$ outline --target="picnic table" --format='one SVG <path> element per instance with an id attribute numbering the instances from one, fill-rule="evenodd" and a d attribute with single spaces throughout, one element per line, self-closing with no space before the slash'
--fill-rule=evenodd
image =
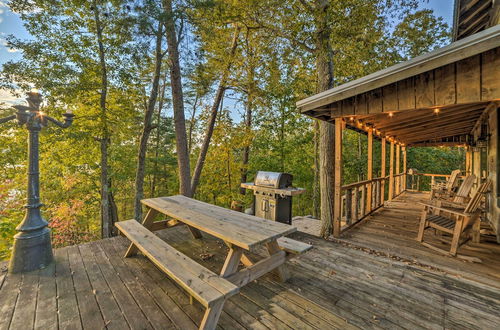
<path id="1" fill-rule="evenodd" d="M 290 276 L 285 264 L 287 255 L 291 253 L 298 254 L 311 249 L 311 245 L 284 237 L 298 230 L 293 226 L 249 215 L 199 201 L 180 195 L 167 197 L 161 197 L 141 200 L 149 209 L 142 223 L 132 220 L 123 221 L 115 224 L 122 233 L 132 242 L 125 255 L 129 257 L 140 251 L 181 286 L 193 297 L 207 308 L 200 326 L 201 329 L 213 329 L 216 325 L 226 299 L 238 292 L 240 288 L 252 281 L 272 271 L 276 271 L 282 281 L 286 281 Z M 175 249 L 152 233 L 152 231 L 173 226 L 181 223 L 186 224 L 194 238 L 201 238 L 204 232 L 224 241 L 230 248 L 219 276 Z M 255 252 L 264 247 L 269 255 L 256 262 L 251 261 L 245 252 Z M 158 213 L 173 218 L 173 220 L 154 221 Z M 245 266 L 238 271 L 240 262 Z"/>

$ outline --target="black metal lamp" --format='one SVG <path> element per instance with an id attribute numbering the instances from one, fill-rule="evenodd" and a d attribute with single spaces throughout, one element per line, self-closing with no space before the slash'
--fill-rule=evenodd
<path id="1" fill-rule="evenodd" d="M 27 97 L 28 106 L 19 105 L 13 106 L 17 110 L 17 114 L 0 119 L 0 124 L 12 120 L 16 119 L 20 127 L 25 125 L 28 130 L 28 179 L 27 192 L 28 202 L 26 206 L 26 214 L 24 220 L 15 228 L 18 232 L 14 237 L 14 244 L 8 270 L 12 273 L 27 272 L 43 268 L 50 264 L 53 260 L 50 232 L 47 221 L 41 215 L 40 208 L 44 205 L 40 202 L 39 169 L 39 133 L 43 127 L 47 126 L 49 121 L 62 128 L 68 128 L 72 123 L 74 115 L 69 111 L 64 114 L 64 123 L 44 114 L 40 109 L 42 98 L 40 94 L 36 92 L 29 92 Z"/>

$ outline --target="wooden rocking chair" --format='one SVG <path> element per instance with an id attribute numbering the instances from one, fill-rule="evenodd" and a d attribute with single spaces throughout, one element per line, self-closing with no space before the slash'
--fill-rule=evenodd
<path id="1" fill-rule="evenodd" d="M 483 195 L 490 190 L 492 184 L 492 180 L 486 180 L 475 193 L 464 209 L 440 206 L 430 203 L 419 203 L 425 206 L 423 208 L 417 240 L 425 246 L 442 253 L 456 256 L 458 247 L 466 242 L 472 236 L 473 242 L 479 243 L 480 217 L 480 206 Z M 439 231 L 451 234 L 452 236 L 451 247 L 449 252 L 424 242 L 424 231 L 429 228 L 433 228 Z M 465 232 L 468 236 L 460 243 L 461 237 Z"/>
<path id="2" fill-rule="evenodd" d="M 432 185 L 431 190 L 431 200 L 437 194 L 451 194 L 452 191 L 455 186 L 461 171 L 457 169 L 451 172 L 450 176 L 447 181 L 443 182 L 438 182 Z"/>
<path id="3" fill-rule="evenodd" d="M 460 186 L 457 192 L 455 194 L 452 190 L 451 193 L 435 194 L 432 200 L 436 203 L 441 203 L 435 205 L 440 206 L 447 206 L 465 209 L 470 199 L 470 193 L 474 184 L 476 180 L 476 176 L 472 174 L 466 177 Z"/>

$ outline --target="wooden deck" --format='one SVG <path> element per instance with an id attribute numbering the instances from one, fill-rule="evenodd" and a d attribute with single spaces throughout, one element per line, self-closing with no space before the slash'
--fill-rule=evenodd
<path id="1" fill-rule="evenodd" d="M 352 328 L 385 329 L 441 329 L 445 328 L 494 329 L 500 324 L 500 289 L 437 271 L 354 248 L 343 242 L 329 242 L 308 234 L 296 233 L 292 237 L 312 244 L 314 249 L 289 261 L 292 277 L 287 283 L 279 283 L 269 276 L 248 285 L 239 294 L 228 299 L 218 326 L 224 329 L 346 329 Z M 80 245 L 55 250 L 56 264 L 42 271 L 21 275 L 9 275 L 0 272 L 0 329 L 99 329 L 103 328 L 116 329 L 189 329 L 196 328 L 204 310 L 200 304 L 190 305 L 188 296 L 142 255 L 126 259 L 121 258 L 129 244 L 123 236 Z M 227 250 L 223 243 L 210 237 L 203 238 L 204 244 L 191 238 L 186 228 L 178 227 L 157 232 L 159 236 L 205 266 L 215 271 L 220 270 Z"/>
<path id="2" fill-rule="evenodd" d="M 462 277 L 488 285 L 500 288 L 500 244 L 482 241 L 480 245 L 469 242 L 459 248 L 458 253 L 464 256 L 474 258 L 482 262 L 471 262 L 442 255 L 420 244 L 416 240 L 420 218 L 420 213 L 423 208 L 418 202 L 430 199 L 428 193 L 405 192 L 390 202 L 386 202 L 386 206 L 381 208 L 361 222 L 355 227 L 343 234 L 342 238 L 335 241 L 357 248 L 361 248 L 368 252 L 393 258 L 443 272 L 451 276 Z M 293 223 L 301 230 L 314 235 L 319 235 L 320 221 L 309 218 L 296 218 Z M 425 241 L 437 246 L 448 247 L 429 229 L 425 235 Z"/>

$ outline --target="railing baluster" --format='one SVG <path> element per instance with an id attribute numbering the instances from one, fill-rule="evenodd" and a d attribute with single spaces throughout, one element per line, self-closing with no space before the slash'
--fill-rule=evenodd
<path id="1" fill-rule="evenodd" d="M 365 216 L 366 204 L 366 184 L 365 184 L 361 186 L 361 213 L 361 217 L 363 217 Z"/>
<path id="2" fill-rule="evenodd" d="M 345 199 L 345 206 L 346 220 L 346 224 L 349 225 L 352 223 L 352 189 L 348 189 L 346 190 Z"/>
<path id="3" fill-rule="evenodd" d="M 358 221 L 359 217 L 359 187 L 355 187 L 353 193 L 354 193 L 353 198 L 353 223 L 355 223 Z"/>

